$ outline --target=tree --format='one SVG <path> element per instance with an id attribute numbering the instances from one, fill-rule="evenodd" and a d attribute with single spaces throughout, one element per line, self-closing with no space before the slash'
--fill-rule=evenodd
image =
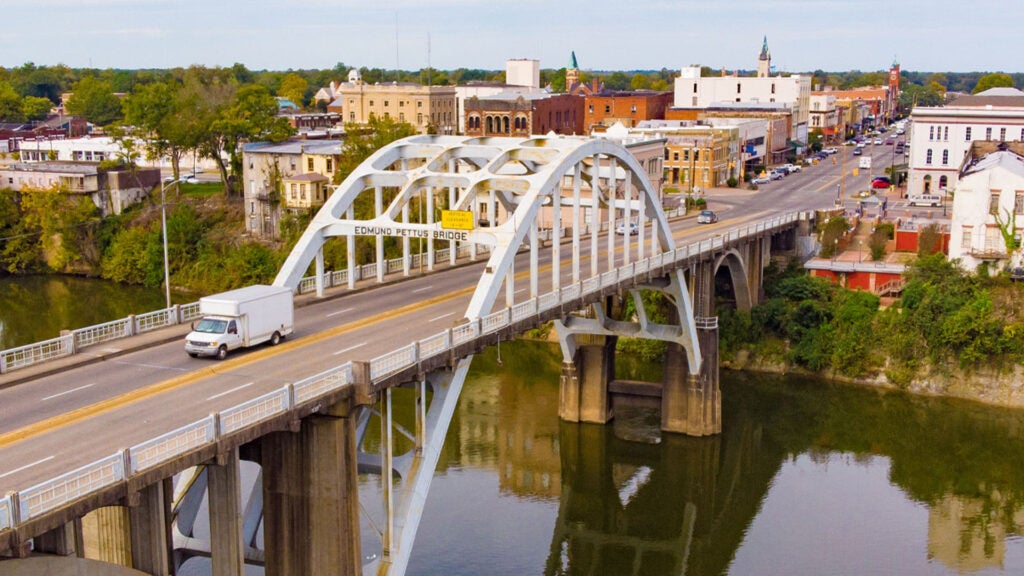
<path id="1" fill-rule="evenodd" d="M 649 89 L 651 84 L 650 78 L 643 74 L 637 73 L 631 78 L 630 85 L 631 89 L 636 90 L 642 90 Z"/>
<path id="2" fill-rule="evenodd" d="M 261 141 L 280 142 L 285 140 L 293 134 L 294 130 L 286 119 L 277 117 L 277 101 L 264 86 L 257 85 L 247 85 L 238 89 L 228 103 L 216 109 L 214 119 L 198 146 L 202 154 L 216 162 L 220 171 L 226 194 L 229 197 L 235 194 L 234 177 L 241 173 L 242 160 L 240 147 L 243 141 Z M 224 157 L 225 153 L 229 157 L 226 164 Z"/>
<path id="3" fill-rule="evenodd" d="M 46 118 L 49 114 L 53 104 L 49 99 L 40 97 L 30 96 L 25 96 L 21 102 L 21 108 L 26 120 L 41 120 Z"/>
<path id="4" fill-rule="evenodd" d="M 972 91 L 973 95 L 994 87 L 1014 87 L 1013 79 L 1008 74 L 1002 73 L 994 73 L 985 75 L 980 78 Z"/>
<path id="5" fill-rule="evenodd" d="M 304 78 L 293 72 L 291 72 L 282 79 L 277 94 L 282 97 L 286 98 L 300 107 L 305 107 L 306 103 L 305 95 L 308 87 L 308 81 Z"/>
<path id="6" fill-rule="evenodd" d="M 113 94 L 113 90 L 110 82 L 101 80 L 91 76 L 86 76 L 75 85 L 73 94 L 68 98 L 66 108 L 69 113 L 82 116 L 88 121 L 100 125 L 107 125 L 122 117 L 121 102 L 119 98 Z"/>
<path id="7" fill-rule="evenodd" d="M 156 159 L 166 155 L 170 159 L 175 180 L 180 179 L 180 161 L 185 152 L 195 147 L 198 139 L 195 133 L 194 115 L 196 94 L 186 92 L 181 85 L 173 81 L 167 83 L 159 82 L 138 87 L 135 92 L 125 99 L 124 108 L 126 122 L 144 131 L 147 137 L 145 146 L 148 159 Z"/>
<path id="8" fill-rule="evenodd" d="M 25 118 L 21 99 L 15 89 L 7 82 L 0 81 L 0 121 L 9 122 L 22 122 Z"/>

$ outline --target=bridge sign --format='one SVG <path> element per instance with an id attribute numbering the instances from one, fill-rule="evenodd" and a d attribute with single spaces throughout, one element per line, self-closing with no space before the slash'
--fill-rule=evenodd
<path id="1" fill-rule="evenodd" d="M 460 210 L 442 210 L 441 217 L 441 229 L 474 230 L 473 219 L 473 212 Z"/>

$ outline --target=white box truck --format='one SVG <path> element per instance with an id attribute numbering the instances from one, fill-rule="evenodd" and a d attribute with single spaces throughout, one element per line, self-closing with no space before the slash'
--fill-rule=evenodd
<path id="1" fill-rule="evenodd" d="M 293 296 L 290 288 L 261 285 L 255 285 L 222 293 L 200 298 L 199 307 L 202 318 L 193 324 L 193 329 L 186 338 L 185 349 L 190 356 L 213 356 L 223 360 L 231 350 L 257 345 L 267 341 L 274 345 L 293 332 Z"/>

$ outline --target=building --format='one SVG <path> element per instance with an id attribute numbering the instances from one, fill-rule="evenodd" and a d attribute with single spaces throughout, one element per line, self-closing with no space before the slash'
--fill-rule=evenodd
<path id="1" fill-rule="evenodd" d="M 909 138 L 909 161 L 908 194 L 937 193 L 955 188 L 959 177 L 959 171 L 974 141 L 1005 142 L 1024 141 L 1024 92 L 1013 88 L 993 88 L 977 94 L 962 96 L 943 107 L 917 107 L 912 110 Z"/>
<path id="2" fill-rule="evenodd" d="M 1024 232 L 1024 155 L 1024 143 L 1013 146 L 1000 142 L 992 152 L 993 146 L 975 146 L 959 171 L 956 193 L 953 198 L 953 208 L 950 235 L 949 258 L 958 260 L 963 268 L 974 271 L 983 261 L 995 269 L 1022 265 L 1019 249 L 1008 249 L 1005 237 L 1015 238 L 1018 244 Z"/>
<path id="3" fill-rule="evenodd" d="M 602 127 L 607 128 L 617 123 L 629 128 L 644 120 L 652 120 L 665 119 L 666 110 L 672 105 L 674 94 L 670 91 L 661 92 L 649 91 L 619 91 L 605 90 L 598 93 L 585 96 L 584 126 L 586 131 L 590 132 Z"/>
<path id="4" fill-rule="evenodd" d="M 737 122 L 757 121 L 763 123 L 762 127 L 752 131 L 748 129 L 741 132 L 741 154 L 745 171 L 789 162 L 789 157 L 795 153 L 790 136 L 792 112 L 787 105 L 780 103 L 758 103 L 754 104 L 720 103 L 694 114 L 692 110 L 670 109 L 666 114 L 667 119 L 693 119 L 714 125 L 720 121 Z"/>
<path id="5" fill-rule="evenodd" d="M 455 134 L 457 127 L 456 89 L 451 86 L 424 86 L 419 84 L 395 82 L 369 85 L 363 82 L 357 70 L 349 72 L 349 81 L 340 85 L 337 91 L 338 96 L 328 107 L 328 112 L 340 113 L 343 121 L 364 124 L 372 117 L 389 118 L 410 124 L 420 133 Z"/>
<path id="6" fill-rule="evenodd" d="M 56 188 L 65 193 L 73 195 L 88 195 L 103 215 L 119 214 L 127 207 L 137 203 L 149 195 L 153 189 L 161 184 L 159 168 L 138 168 L 134 171 L 122 170 L 112 171 L 101 168 L 97 162 L 40 161 L 31 163 L 17 162 L 0 168 L 0 186 L 18 191 L 46 190 Z"/>
<path id="7" fill-rule="evenodd" d="M 699 110 L 727 103 L 752 104 L 782 104 L 789 108 L 792 114 L 789 138 L 799 143 L 807 143 L 811 86 L 811 77 L 799 75 L 783 76 L 770 76 L 770 54 L 765 40 L 758 58 L 758 76 L 742 77 L 735 74 L 712 77 L 702 77 L 700 65 L 684 67 L 675 82 L 674 99 L 674 108 L 684 110 Z"/>
<path id="8" fill-rule="evenodd" d="M 252 143 L 244 145 L 242 181 L 244 185 L 244 202 L 246 229 L 251 235 L 267 238 L 278 238 L 280 231 L 280 220 L 287 210 L 293 212 L 316 209 L 326 201 L 330 192 L 329 185 L 341 160 L 342 144 L 338 141 L 292 141 L 280 144 Z"/>
<path id="9" fill-rule="evenodd" d="M 835 98 L 832 94 L 825 92 L 815 92 L 811 94 L 809 115 L 810 123 L 809 128 L 810 132 L 819 131 L 822 135 L 823 141 L 828 144 L 835 144 L 845 139 L 845 129 L 841 122 L 843 117 L 837 107 Z"/>
<path id="10" fill-rule="evenodd" d="M 506 83 L 481 81 L 473 81 L 455 87 L 456 95 L 458 126 L 458 133 L 466 134 L 465 119 L 465 101 L 473 97 L 484 98 L 504 94 L 542 95 L 550 94 L 550 90 L 540 87 L 539 72 L 539 60 L 506 60 Z"/>
<path id="11" fill-rule="evenodd" d="M 570 94 L 585 96 L 603 91 L 604 87 L 598 78 L 593 78 L 590 84 L 583 83 L 577 59 L 574 51 L 572 50 L 569 63 L 566 68 L 566 92 Z"/>
<path id="12" fill-rule="evenodd" d="M 528 136 L 532 134 L 546 134 L 551 132 L 564 135 L 578 135 L 584 132 L 583 120 L 584 101 L 583 97 L 570 94 L 530 94 L 501 93 L 483 98 L 473 96 L 465 102 L 465 134 L 471 136 Z"/>
<path id="13" fill-rule="evenodd" d="M 666 140 L 664 161 L 665 187 L 675 188 L 680 191 L 695 192 L 705 188 L 726 186 L 729 178 L 742 179 L 742 168 L 740 159 L 739 126 L 715 126 L 689 121 L 650 120 L 641 122 L 633 132 L 651 134 Z"/>

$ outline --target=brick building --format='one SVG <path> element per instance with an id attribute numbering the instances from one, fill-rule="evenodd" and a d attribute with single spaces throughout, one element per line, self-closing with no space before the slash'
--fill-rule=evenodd
<path id="1" fill-rule="evenodd" d="M 636 126 L 639 121 L 665 119 L 666 110 L 672 105 L 675 94 L 671 91 L 656 92 L 652 91 L 606 91 L 585 96 L 585 107 L 584 124 L 588 132 L 619 123 L 628 128 Z"/>
<path id="2" fill-rule="evenodd" d="M 465 101 L 465 134 L 471 136 L 527 136 L 533 134 L 546 134 L 550 132 L 566 135 L 584 134 L 584 97 L 568 94 L 512 94 L 502 93 L 486 97 L 471 97 Z"/>

